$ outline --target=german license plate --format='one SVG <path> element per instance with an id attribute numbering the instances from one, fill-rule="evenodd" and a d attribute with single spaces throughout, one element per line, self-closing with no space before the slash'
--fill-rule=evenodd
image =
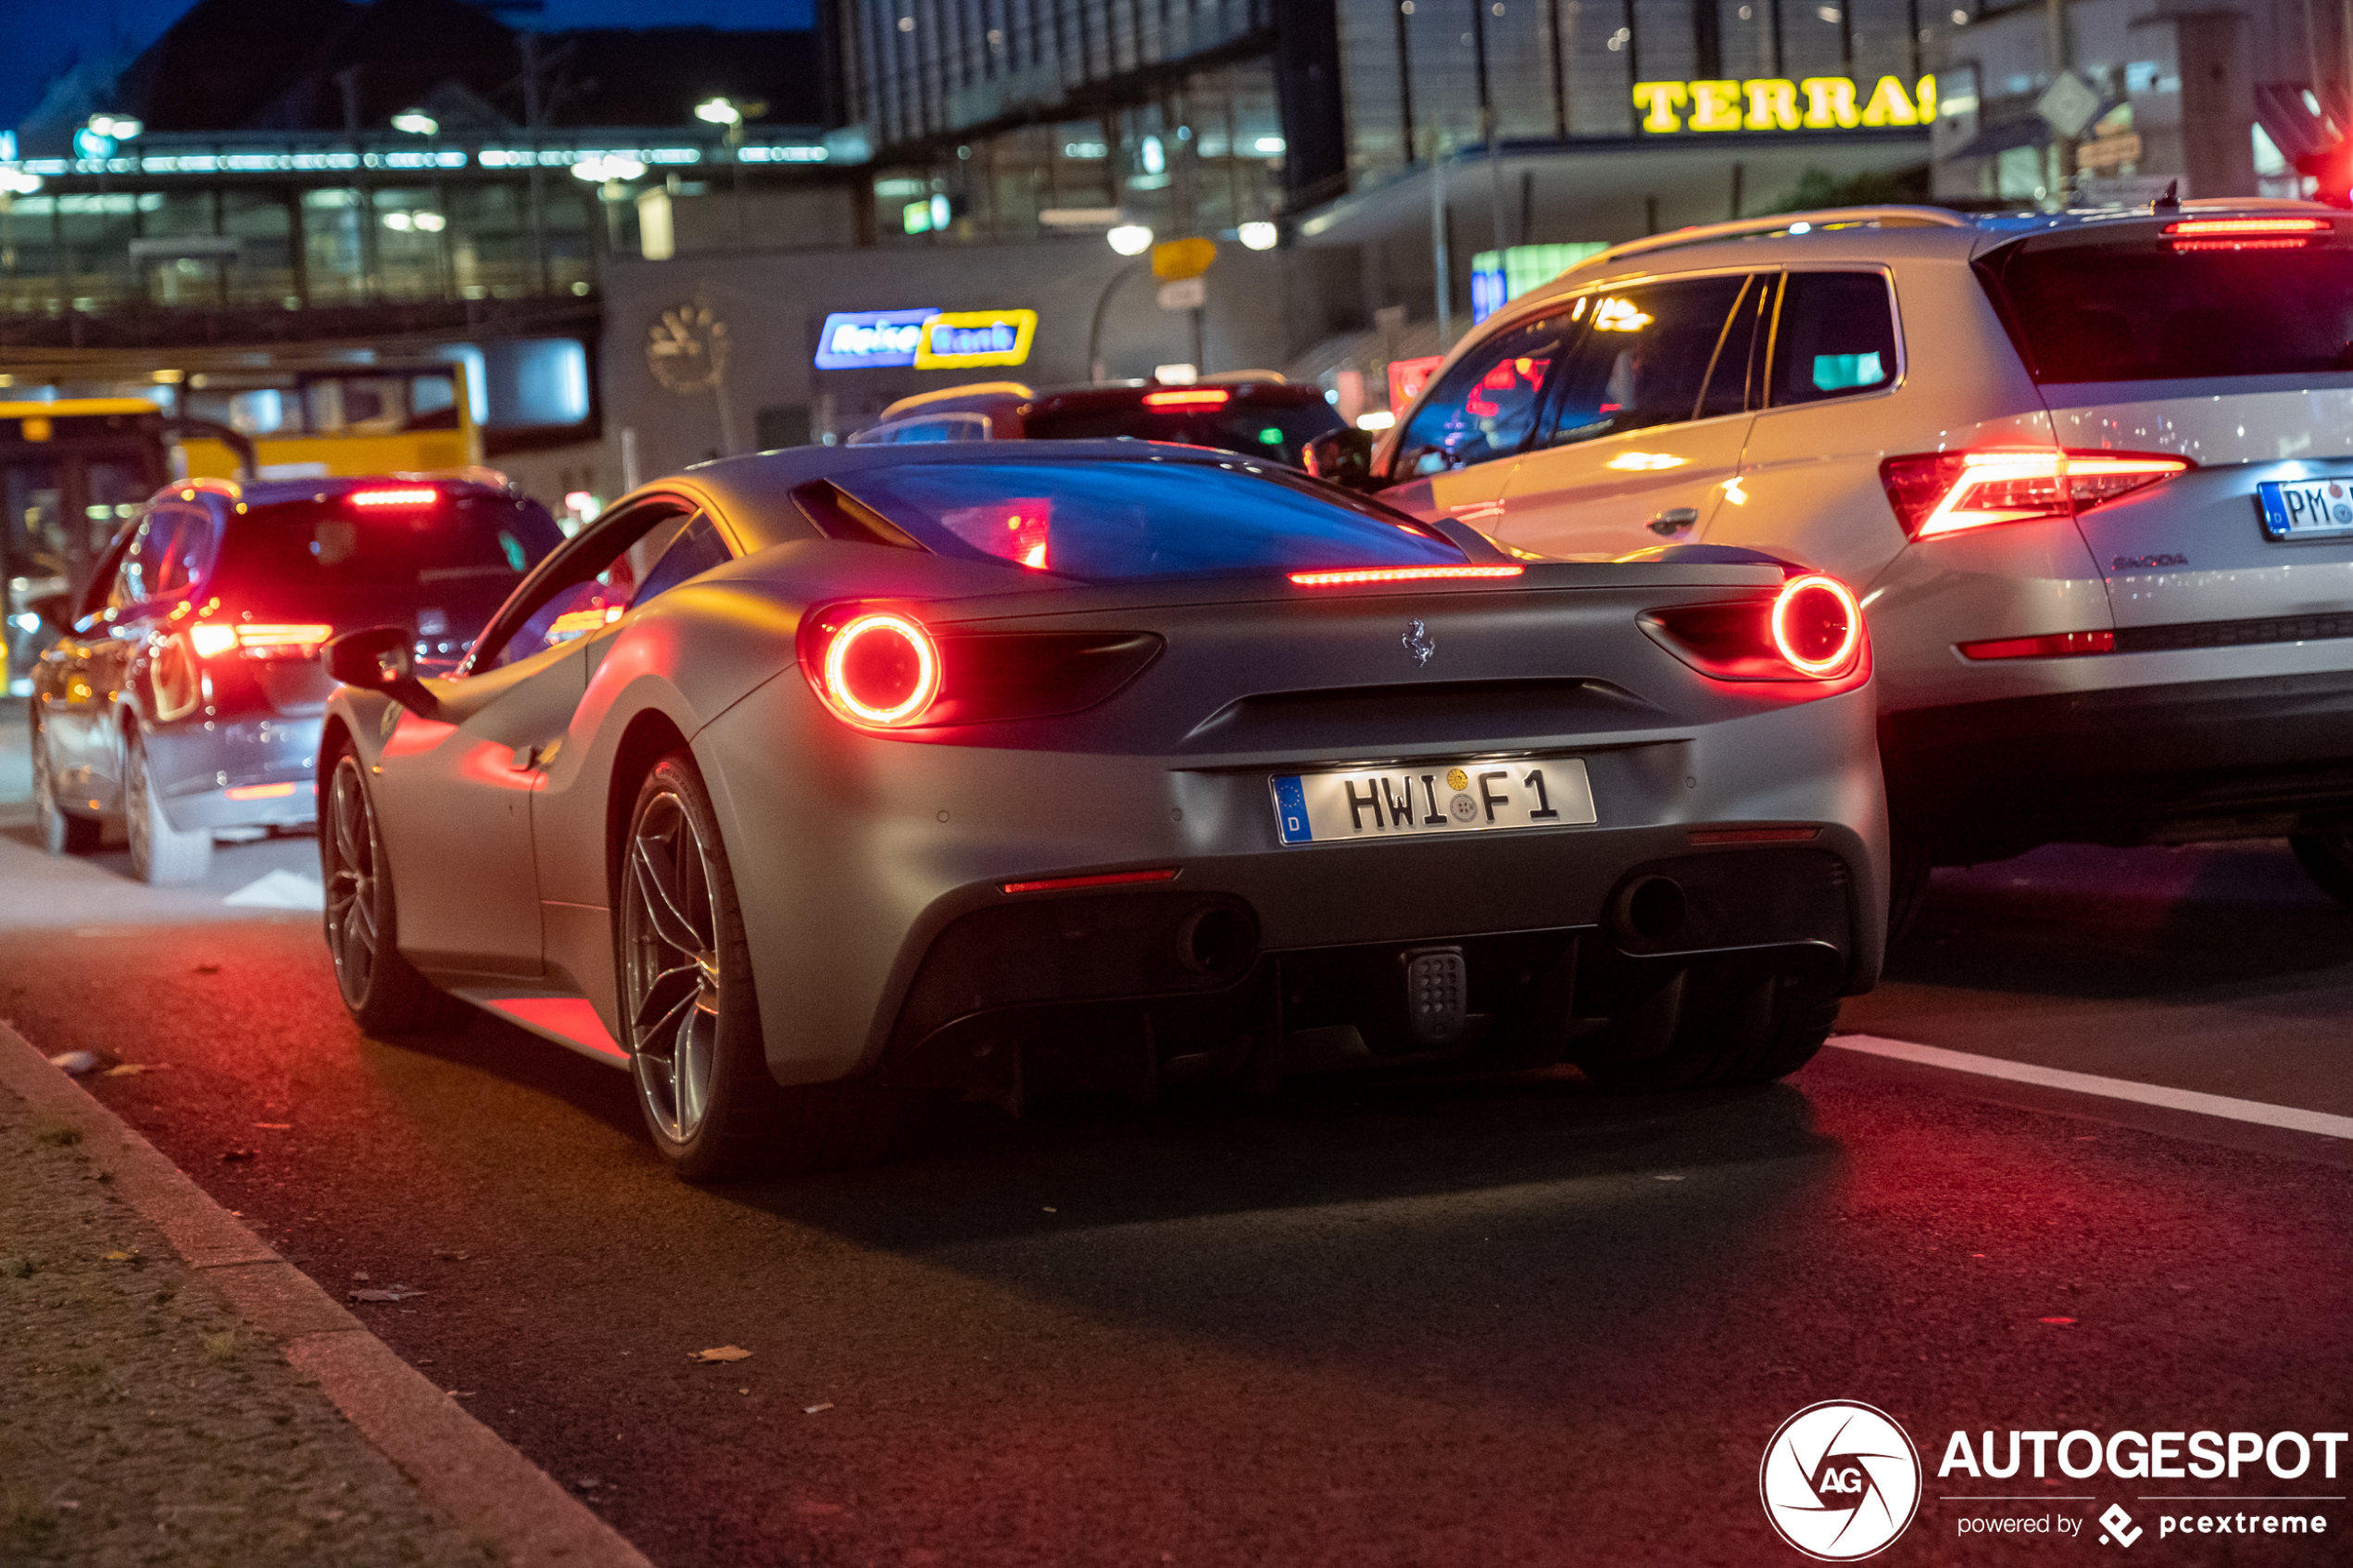
<path id="1" fill-rule="evenodd" d="M 1575 758 L 1424 764 L 1381 770 L 1278 775 L 1270 779 L 1281 840 L 1286 844 L 1406 838 L 1594 823 L 1597 818 L 1584 762 Z"/>
<path id="2" fill-rule="evenodd" d="M 2266 535 L 2274 540 L 2314 538 L 2353 534 L 2353 480 L 2322 479 L 2295 482 L 2263 482 L 2257 488 Z"/>

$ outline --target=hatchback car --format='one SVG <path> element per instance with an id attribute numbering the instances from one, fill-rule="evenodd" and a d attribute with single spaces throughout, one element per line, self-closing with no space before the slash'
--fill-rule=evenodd
<path id="1" fill-rule="evenodd" d="M 1242 372 L 1184 385 L 1140 382 L 1035 391 L 1016 382 L 980 383 L 907 397 L 887 408 L 880 421 L 850 437 L 853 445 L 1018 439 L 1099 439 L 1126 437 L 1210 447 L 1298 467 L 1305 442 L 1346 427 L 1319 388 L 1290 384 L 1270 372 Z"/>
<path id="2" fill-rule="evenodd" d="M 339 630 L 389 623 L 404 627 L 421 668 L 453 669 L 482 624 L 562 534 L 543 507 L 498 486 L 472 481 L 373 478 L 265 483 L 191 482 L 160 491 L 111 544 L 77 602 L 46 601 L 60 639 L 39 658 L 30 709 L 36 813 L 44 843 L 52 854 L 94 850 L 109 820 L 124 823 L 134 873 L 149 883 L 192 880 L 206 872 L 216 831 L 306 826 L 316 819 L 313 774 L 321 719 L 333 685 L 316 655 Z"/>
<path id="3" fill-rule="evenodd" d="M 1934 208 L 1843 209 L 1694 229 L 1627 244 L 1581 264 L 1482 324 L 1378 445 L 1335 436 L 1311 451 L 1311 468 L 1354 481 L 1416 515 L 1471 522 L 1511 549 L 1560 558 L 1621 558 L 1685 540 L 1751 546 L 1801 561 L 1856 585 L 1872 625 L 1901 910 L 1931 865 L 1996 859 L 2060 838 L 2121 844 L 2286 834 L 2321 885 L 2353 902 L 2353 216 L 2309 204 L 2236 200 L 2059 215 L 1969 217 Z"/>

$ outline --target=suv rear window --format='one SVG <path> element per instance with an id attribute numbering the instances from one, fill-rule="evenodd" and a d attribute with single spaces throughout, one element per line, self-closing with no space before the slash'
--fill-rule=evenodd
<path id="1" fill-rule="evenodd" d="M 1032 439 L 1103 439 L 1122 436 L 1211 447 L 1298 465 L 1305 441 L 1344 426 L 1341 419 L 1319 397 L 1289 401 L 1235 398 L 1212 407 L 1199 405 L 1149 406 L 1140 401 L 1109 408 L 1071 408 L 1032 413 L 1025 420 L 1025 433 Z"/>
<path id="2" fill-rule="evenodd" d="M 1226 463 L 1149 460 L 1138 462 L 936 463 L 864 470 L 837 475 L 836 485 L 941 554 L 988 557 L 1084 582 L 1114 582 L 1349 567 L 1462 564 L 1468 558 L 1453 543 L 1402 513 L 1265 471 Z"/>
<path id="3" fill-rule="evenodd" d="M 430 504 L 359 505 L 347 496 L 260 506 L 229 520 L 215 583 L 220 593 L 283 608 L 307 608 L 328 617 L 366 605 L 406 605 L 422 599 L 503 600 L 532 565 L 560 543 L 561 534 L 549 515 L 537 503 L 501 495 L 440 492 Z"/>
<path id="4" fill-rule="evenodd" d="M 1987 258 L 1981 270 L 1989 286 L 2012 310 L 2022 357 L 2040 383 L 2148 381 L 2353 370 L 2353 250 L 2325 245 L 2303 249 L 2176 250 L 2155 233 L 2137 238 L 2103 236 L 2097 243 L 2022 243 Z"/>

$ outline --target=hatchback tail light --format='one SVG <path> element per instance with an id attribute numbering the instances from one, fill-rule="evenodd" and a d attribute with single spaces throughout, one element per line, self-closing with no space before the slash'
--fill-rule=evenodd
<path id="1" fill-rule="evenodd" d="M 1863 615 L 1851 591 L 1834 578 L 1817 572 L 1792 577 L 1772 596 L 1675 607 L 1644 612 L 1641 623 L 1680 659 L 1714 679 L 1743 681 L 1837 680 L 1857 670 L 1868 640 Z"/>
<path id="2" fill-rule="evenodd" d="M 216 659 L 233 651 L 247 659 L 262 660 L 311 660 L 334 633 L 330 625 L 312 623 L 270 623 L 210 621 L 189 628 L 189 642 L 200 658 Z"/>
<path id="3" fill-rule="evenodd" d="M 2009 522 L 2070 517 L 2195 468 L 2189 459 L 2169 454 L 2015 447 L 1887 458 L 1881 465 L 1881 481 L 1895 514 L 1910 538 L 1923 539 Z"/>

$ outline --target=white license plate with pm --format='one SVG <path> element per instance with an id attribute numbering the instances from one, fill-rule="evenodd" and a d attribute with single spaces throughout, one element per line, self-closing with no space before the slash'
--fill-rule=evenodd
<path id="1" fill-rule="evenodd" d="M 1592 824 L 1598 821 L 1584 761 L 1580 759 L 1551 759 L 1428 763 L 1385 769 L 1277 775 L 1269 779 L 1282 843 L 1286 845 L 1429 837 L 1458 834 Z"/>

